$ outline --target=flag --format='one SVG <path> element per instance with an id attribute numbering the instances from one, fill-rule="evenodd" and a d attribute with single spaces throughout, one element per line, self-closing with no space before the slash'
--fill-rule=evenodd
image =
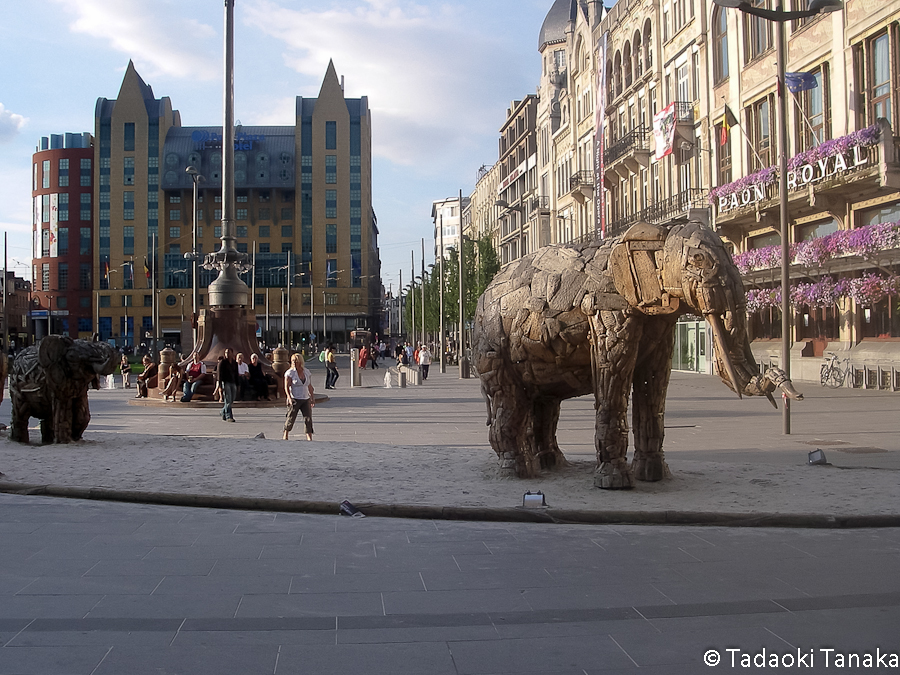
<path id="1" fill-rule="evenodd" d="M 104 262 L 104 278 L 107 282 L 109 281 L 110 269 L 109 261 L 107 260 L 105 261 Z"/>
<path id="2" fill-rule="evenodd" d="M 659 160 L 671 153 L 673 149 L 676 123 L 675 118 L 675 104 L 671 103 L 655 115 L 653 119 L 653 133 L 655 141 L 655 159 Z"/>
<path id="3" fill-rule="evenodd" d="M 145 255 L 144 264 L 144 269 L 146 277 L 149 281 L 151 274 L 150 270 L 146 256 Z"/>
<path id="4" fill-rule="evenodd" d="M 130 263 L 125 263 L 125 273 L 127 281 L 133 281 L 133 262 L 128 262 Z"/>
<path id="5" fill-rule="evenodd" d="M 720 139 L 720 146 L 724 146 L 728 141 L 731 127 L 738 125 L 738 120 L 726 103 L 721 126 Z"/>
<path id="6" fill-rule="evenodd" d="M 817 74 L 813 72 L 785 72 L 785 83 L 789 91 L 793 93 L 798 93 L 816 88 L 818 87 Z"/>

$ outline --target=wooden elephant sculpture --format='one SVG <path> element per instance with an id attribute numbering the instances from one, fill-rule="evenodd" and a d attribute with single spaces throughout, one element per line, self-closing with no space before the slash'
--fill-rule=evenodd
<path id="1" fill-rule="evenodd" d="M 90 420 L 88 389 L 91 385 L 99 386 L 99 377 L 113 373 L 118 364 L 118 352 L 107 343 L 51 335 L 42 339 L 39 343 L 20 352 L 11 369 L 9 387 L 12 406 L 12 415 L 9 438 L 14 441 L 25 443 L 29 441 L 28 423 L 31 416 L 41 420 L 42 443 L 68 443 L 81 438 Z"/>
<path id="2" fill-rule="evenodd" d="M 752 354 L 746 330 L 746 302 L 740 275 L 720 238 L 699 221 L 667 227 L 638 223 L 621 237 L 573 246 L 549 246 L 504 267 L 478 301 L 474 330 L 474 357 L 487 405 L 490 442 L 504 468 L 522 477 L 533 477 L 566 461 L 555 439 L 561 400 L 592 393 L 595 398 L 595 486 L 603 488 L 632 488 L 635 480 L 659 481 L 669 475 L 663 452 L 665 399 L 670 376 L 677 317 L 689 313 L 705 317 L 712 331 L 718 374 L 737 394 L 766 395 L 774 405 L 773 391 L 779 386 L 792 398 L 802 399 L 779 369 L 771 369 L 761 376 Z M 631 394 L 635 452 L 631 466 L 626 461 L 628 437 L 627 407 Z"/>

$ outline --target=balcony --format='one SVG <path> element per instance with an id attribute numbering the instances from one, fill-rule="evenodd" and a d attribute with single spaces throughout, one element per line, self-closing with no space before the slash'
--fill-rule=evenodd
<path id="1" fill-rule="evenodd" d="M 569 192 L 579 204 L 583 204 L 588 200 L 593 199 L 594 189 L 594 177 L 593 172 L 584 170 L 577 172 L 570 177 L 569 186 Z"/>
<path id="2" fill-rule="evenodd" d="M 540 213 L 549 213 L 550 209 L 550 200 L 549 196 L 533 196 L 528 201 L 528 209 L 531 214 Z"/>
<path id="3" fill-rule="evenodd" d="M 631 174 L 636 173 L 642 168 L 648 167 L 651 153 L 650 147 L 651 131 L 645 125 L 640 125 L 612 143 L 604 152 L 605 169 L 608 176 L 616 182 L 619 177 L 626 178 Z"/>
<path id="4" fill-rule="evenodd" d="M 624 233 L 630 226 L 638 222 L 645 222 L 664 225 L 673 222 L 684 222 L 693 218 L 708 220 L 708 193 L 703 189 L 692 188 L 652 204 L 637 212 L 625 215 L 610 222 L 609 227 L 609 236 L 617 236 Z M 702 211 L 707 213 L 697 213 Z"/>

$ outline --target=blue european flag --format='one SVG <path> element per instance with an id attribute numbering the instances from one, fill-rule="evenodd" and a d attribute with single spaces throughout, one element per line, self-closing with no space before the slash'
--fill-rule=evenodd
<path id="1" fill-rule="evenodd" d="M 818 87 L 816 73 L 810 72 L 785 72 L 785 82 L 789 91 L 793 93 L 798 93 L 816 88 Z"/>

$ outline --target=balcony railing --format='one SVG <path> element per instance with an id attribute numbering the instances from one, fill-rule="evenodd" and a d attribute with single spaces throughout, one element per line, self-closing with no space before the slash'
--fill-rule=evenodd
<path id="1" fill-rule="evenodd" d="M 615 141 L 604 153 L 604 159 L 605 163 L 610 164 L 625 155 L 638 150 L 649 151 L 650 130 L 645 125 L 640 125 Z"/>
<path id="2" fill-rule="evenodd" d="M 617 236 L 622 234 L 632 225 L 638 222 L 644 222 L 660 224 L 668 222 L 685 213 L 690 209 L 708 208 L 707 197 L 707 192 L 697 188 L 691 188 L 660 201 L 652 203 L 640 211 L 625 215 L 610 222 L 609 227 L 609 236 Z"/>
<path id="3" fill-rule="evenodd" d="M 695 106 L 693 102 L 679 101 L 675 101 L 675 121 L 680 122 L 693 123 L 695 120 L 694 116 Z"/>
<path id="4" fill-rule="evenodd" d="M 583 186 L 588 186 L 593 187 L 594 183 L 594 179 L 593 172 L 589 171 L 579 171 L 570 177 L 569 186 L 569 191 L 571 192 Z"/>
<path id="5" fill-rule="evenodd" d="M 550 210 L 550 200 L 549 196 L 533 196 L 528 203 L 528 208 L 530 212 Z"/>

